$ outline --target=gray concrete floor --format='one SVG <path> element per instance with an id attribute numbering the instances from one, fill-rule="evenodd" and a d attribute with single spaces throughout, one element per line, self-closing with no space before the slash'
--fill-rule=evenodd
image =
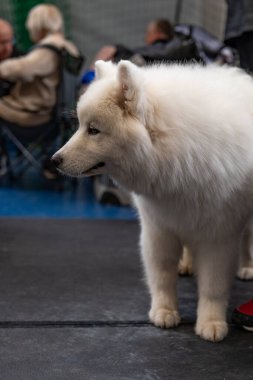
<path id="1" fill-rule="evenodd" d="M 34 219 L 7 219 L 0 219 L 0 380 L 52 380 L 56 379 L 71 380 L 140 380 L 194 379 L 231 380 L 238 379 L 249 380 L 253 378 L 253 334 L 242 331 L 231 325 L 229 336 L 223 342 L 215 344 L 204 341 L 194 335 L 194 327 L 196 304 L 196 288 L 194 278 L 180 278 L 178 288 L 182 323 L 177 329 L 163 330 L 154 327 L 148 323 L 147 316 L 149 305 L 149 298 L 143 279 L 138 250 L 138 224 L 133 221 L 101 221 Z M 247 283 L 236 280 L 234 285 L 229 308 L 229 317 L 234 307 L 252 297 L 253 291 L 253 282 Z"/>

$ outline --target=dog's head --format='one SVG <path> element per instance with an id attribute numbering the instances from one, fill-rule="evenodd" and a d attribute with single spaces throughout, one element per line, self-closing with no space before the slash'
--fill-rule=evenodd
<path id="1" fill-rule="evenodd" d="M 110 62 L 97 61 L 95 66 L 96 72 L 96 80 L 81 97 L 77 106 L 77 111 L 79 123 L 79 128 L 69 141 L 52 157 L 52 161 L 61 172 L 71 176 L 87 176 L 105 173 L 114 175 L 122 171 L 133 171 L 133 166 L 137 165 L 138 158 L 143 150 L 147 149 L 150 144 L 150 137 L 145 127 L 146 107 L 146 99 L 143 92 L 144 78 L 142 69 L 127 61 L 121 61 L 118 65 L 114 65 Z"/>

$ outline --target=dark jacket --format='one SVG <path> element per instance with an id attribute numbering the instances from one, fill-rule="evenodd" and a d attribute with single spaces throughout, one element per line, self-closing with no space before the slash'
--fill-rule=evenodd
<path id="1" fill-rule="evenodd" d="M 185 62 L 195 60 L 199 60 L 199 57 L 196 46 L 194 42 L 191 38 L 185 37 L 181 38 L 175 37 L 170 40 L 158 40 L 153 43 L 154 44 L 134 49 L 134 54 L 139 54 L 145 59 L 146 63 L 161 62 Z"/>
<path id="2" fill-rule="evenodd" d="M 143 46 L 137 48 L 129 49 L 121 45 L 116 45 L 117 50 L 113 60 L 117 62 L 121 59 L 129 59 L 135 61 L 139 59 L 135 57 L 141 57 L 143 60 L 143 64 L 149 63 L 160 62 L 185 62 L 195 60 L 199 60 L 199 56 L 194 41 L 190 38 L 184 36 L 182 37 L 175 37 L 170 40 L 157 40 L 152 44 Z"/>
<path id="3" fill-rule="evenodd" d="M 179 24 L 174 27 L 175 37 L 170 40 L 156 40 L 153 44 L 140 47 L 139 48 L 129 49 L 121 45 L 117 45 L 117 50 L 114 59 L 117 63 L 121 59 L 129 59 L 135 61 L 136 55 L 143 58 L 143 64 L 157 62 L 180 62 L 199 61 L 207 64 L 216 61 L 225 62 L 229 64 L 233 64 L 235 59 L 233 50 L 208 32 L 203 28 L 186 24 Z"/>

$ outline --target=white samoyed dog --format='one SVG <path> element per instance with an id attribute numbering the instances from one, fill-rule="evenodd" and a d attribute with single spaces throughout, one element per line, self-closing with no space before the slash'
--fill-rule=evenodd
<path id="1" fill-rule="evenodd" d="M 253 84 L 251 77 L 239 69 L 213 66 L 205 67 L 197 65 L 165 65 L 140 68 L 127 61 L 122 61 L 117 65 L 99 60 L 96 64 L 96 80 L 80 98 L 77 108 L 80 127 L 73 136 L 52 158 L 59 170 L 71 176 L 85 176 L 108 173 L 121 185 L 132 192 L 141 219 L 141 247 L 143 263 L 152 300 L 149 318 L 156 326 L 168 328 L 178 325 L 180 320 L 176 294 L 177 268 L 184 244 L 193 252 L 198 284 L 199 299 L 195 332 L 205 340 L 220 341 L 228 334 L 226 312 L 231 284 L 235 273 L 245 227 L 252 214 L 253 204 Z"/>

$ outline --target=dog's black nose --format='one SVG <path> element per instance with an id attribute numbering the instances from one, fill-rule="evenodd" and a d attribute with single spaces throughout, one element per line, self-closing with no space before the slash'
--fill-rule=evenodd
<path id="1" fill-rule="evenodd" d="M 62 156 L 59 154 L 54 154 L 51 159 L 52 163 L 57 167 L 58 167 L 62 164 L 63 160 Z"/>

